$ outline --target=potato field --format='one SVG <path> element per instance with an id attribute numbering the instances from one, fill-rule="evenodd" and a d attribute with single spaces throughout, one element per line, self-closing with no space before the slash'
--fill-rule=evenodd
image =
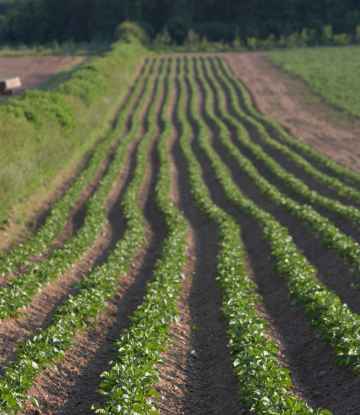
<path id="1" fill-rule="evenodd" d="M 121 108 L 112 132 L 94 150 L 89 162 L 54 205 L 34 235 L 0 258 L 0 352 L 0 414 L 112 415 L 161 414 L 231 415 L 262 414 L 306 415 L 311 414 L 355 415 L 360 413 L 360 174 L 336 162 L 291 135 L 281 125 L 259 113 L 244 85 L 234 74 L 223 55 L 190 55 L 147 57 Z"/>

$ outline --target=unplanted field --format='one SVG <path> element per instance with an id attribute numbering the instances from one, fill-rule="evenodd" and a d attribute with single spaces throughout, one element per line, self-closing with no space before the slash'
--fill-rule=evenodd
<path id="1" fill-rule="evenodd" d="M 0 408 L 8 413 L 45 414 L 236 414 L 357 415 L 360 402 L 360 350 L 357 345 L 360 337 L 359 275 L 360 271 L 360 175 L 326 157 L 292 137 L 280 125 L 255 110 L 244 87 L 221 55 L 148 58 L 123 104 L 113 131 L 95 150 L 87 165 L 51 209 L 37 233 L 0 259 L 0 319 L 0 363 L 3 367 L 0 382 Z"/>
<path id="2" fill-rule="evenodd" d="M 58 78 L 62 77 L 62 79 L 56 82 L 60 82 L 65 80 L 64 76 L 67 72 L 71 72 L 76 67 L 85 61 L 87 57 L 68 56 L 70 57 L 46 57 L 12 58 L 0 58 L 0 78 L 9 78 L 17 76 L 20 76 L 22 83 L 22 87 L 13 91 L 15 96 L 19 95 L 27 89 L 35 89 L 48 84 L 49 84 L 49 87 L 56 86 L 54 81 L 54 85 L 49 82 L 54 75 Z M 7 97 L 0 95 L 0 99 L 4 99 Z"/>

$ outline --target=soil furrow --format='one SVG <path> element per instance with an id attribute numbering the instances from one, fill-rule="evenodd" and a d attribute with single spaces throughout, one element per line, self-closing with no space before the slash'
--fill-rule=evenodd
<path id="1" fill-rule="evenodd" d="M 255 281 L 258 285 L 259 294 L 263 296 L 263 300 L 259 307 L 260 312 L 264 307 L 262 314 L 271 324 L 271 328 L 276 331 L 277 335 L 269 333 L 275 339 L 279 335 L 281 340 L 279 347 L 282 352 L 280 358 L 289 369 L 294 386 L 294 392 L 305 399 L 308 404 L 314 408 L 322 407 L 332 411 L 334 415 L 343 415 L 345 407 L 347 414 L 357 414 L 360 401 L 360 377 L 348 367 L 340 366 L 335 366 L 335 360 L 330 343 L 323 341 L 317 337 L 316 331 L 308 327 L 307 316 L 299 308 L 292 305 L 291 300 L 287 296 L 287 283 L 277 275 L 273 269 L 273 260 L 269 260 L 270 246 L 262 240 L 262 231 L 258 223 L 254 221 L 226 200 L 221 186 L 215 179 L 209 162 L 202 151 L 198 142 L 194 140 L 193 149 L 202 167 L 206 183 L 209 188 L 212 199 L 222 208 L 239 222 L 241 226 L 243 239 Z M 233 175 L 234 180 L 240 187 L 241 191 L 261 205 L 268 211 L 276 215 L 284 226 L 288 226 L 288 221 L 292 226 L 290 232 L 297 244 L 297 239 L 293 233 L 294 228 L 299 232 L 303 226 L 297 222 L 295 227 L 293 217 L 287 218 L 286 212 L 278 212 L 279 208 L 266 201 L 262 200 L 255 187 L 232 163 L 231 159 L 222 151 L 222 156 Z M 214 147 L 221 152 L 220 145 L 216 145 L 216 133 L 212 129 L 211 134 L 214 141 Z M 204 108 L 201 100 L 201 110 L 205 121 Z"/>
<path id="2" fill-rule="evenodd" d="M 225 94 L 225 104 L 226 108 L 231 115 L 242 123 L 248 131 L 251 140 L 262 147 L 264 151 L 289 172 L 293 173 L 296 177 L 302 180 L 311 190 L 315 190 L 322 195 L 336 200 L 340 200 L 345 205 L 360 207 L 360 202 L 353 200 L 340 198 L 336 192 L 309 176 L 292 162 L 279 152 L 276 151 L 262 141 L 256 128 L 238 117 L 234 111 L 230 99 L 229 92 L 219 78 L 217 78 L 222 87 Z M 342 219 L 334 212 L 316 203 L 312 203 L 305 198 L 300 196 L 294 192 L 272 174 L 268 170 L 263 163 L 240 143 L 236 136 L 236 130 L 225 121 L 224 121 L 231 133 L 231 137 L 233 142 L 246 157 L 250 159 L 261 175 L 265 177 L 270 183 L 278 187 L 281 192 L 299 202 L 299 203 L 312 205 L 315 210 L 335 223 L 338 228 L 347 235 L 352 237 L 359 243 L 360 239 L 359 227 L 349 221 Z M 216 116 L 220 116 L 216 106 L 215 108 Z M 216 97 L 214 97 L 215 103 L 217 103 Z"/>
<path id="3" fill-rule="evenodd" d="M 330 175 L 328 176 L 336 177 L 345 184 L 359 189 L 359 184 L 356 183 L 349 179 L 338 177 L 331 172 L 327 167 L 316 161 L 306 154 L 298 151 L 292 148 L 292 150 L 299 154 L 309 162 L 310 164 L 323 173 Z M 283 144 L 285 144 L 284 142 L 278 135 L 274 128 L 266 123 L 264 123 L 259 120 L 256 120 L 263 124 L 270 136 Z M 243 111 L 250 115 L 247 110 L 244 104 L 241 93 L 238 89 L 235 83 L 229 78 L 230 83 L 231 82 L 238 97 L 240 105 Z M 247 86 L 243 83 L 251 100 L 253 106 L 260 114 L 261 112 L 258 108 L 252 94 Z M 287 128 L 283 126 L 284 130 L 291 135 L 291 132 Z M 328 144 L 324 139 L 324 145 Z M 226 74 L 223 70 L 223 73 L 226 77 Z M 229 66 L 231 70 L 231 66 Z"/>
<path id="4" fill-rule="evenodd" d="M 0 349 L 2 352 L 0 358 L 0 365 L 4 366 L 5 362 L 9 360 L 14 360 L 17 346 L 13 342 L 23 341 L 28 338 L 37 328 L 45 328 L 47 322 L 51 319 L 53 314 L 59 305 L 63 303 L 68 297 L 76 292 L 73 287 L 74 282 L 79 281 L 86 272 L 98 265 L 106 259 L 108 254 L 108 250 L 113 248 L 117 240 L 121 237 L 124 226 L 124 221 L 119 211 L 122 197 L 126 190 L 132 178 L 132 171 L 134 170 L 136 161 L 136 147 L 142 135 L 140 133 L 136 140 L 129 146 L 126 159 L 113 190 L 109 193 L 107 202 L 104 208 L 108 218 L 108 223 L 104 230 L 104 234 L 100 235 L 96 243 L 84 257 L 76 262 L 73 268 L 60 277 L 55 284 L 51 284 L 41 291 L 38 296 L 29 305 L 26 310 L 27 317 L 22 317 L 15 319 L 11 318 L 3 321 L 0 327 L 0 332 L 2 335 L 0 341 Z M 142 122 L 147 115 L 152 96 L 152 93 L 147 100 L 141 115 Z"/>
<path id="5" fill-rule="evenodd" d="M 185 279 L 181 282 L 180 291 L 181 295 L 178 301 L 179 321 L 171 327 L 171 335 L 176 344 L 169 347 L 169 353 L 163 353 L 164 365 L 159 366 L 160 383 L 154 387 L 159 395 L 160 399 L 158 403 L 161 415 L 180 414 L 186 388 L 186 381 L 187 363 L 190 353 L 191 329 L 191 318 L 189 300 L 195 269 L 196 253 L 195 255 L 196 245 L 194 230 L 189 226 L 187 258 L 188 262 L 184 269 Z M 176 167 L 172 152 L 175 141 L 180 137 L 174 125 L 171 137 L 168 139 L 167 146 L 170 164 L 170 172 L 172 183 L 169 196 L 176 207 L 181 211 L 179 189 L 179 173 Z M 178 97 L 177 90 L 173 86 L 171 101 L 169 107 L 168 114 L 173 124 L 176 120 L 176 115 L 175 111 Z"/>
<path id="6" fill-rule="evenodd" d="M 179 341 L 181 341 L 181 362 L 176 362 L 172 373 L 178 374 L 175 384 L 179 380 L 179 387 L 185 385 L 185 393 L 182 400 L 181 414 L 242 414 L 243 406 L 237 403 L 238 399 L 237 394 L 238 384 L 233 378 L 232 362 L 229 358 L 228 339 L 226 333 L 226 325 L 218 321 L 221 314 L 221 290 L 215 280 L 214 274 L 218 249 L 217 240 L 217 227 L 212 221 L 203 218 L 192 197 L 188 178 L 187 163 L 182 155 L 177 137 L 172 150 L 173 158 L 178 173 L 179 205 L 194 232 L 195 240 L 195 256 L 190 263 L 193 268 L 193 280 L 191 288 L 184 285 L 184 291 L 191 289 L 184 298 L 188 304 L 184 313 L 184 328 L 179 328 Z M 176 396 L 171 398 L 179 404 L 181 393 L 176 389 Z M 168 413 L 169 408 L 164 407 L 164 413 Z M 177 131 L 181 130 L 176 122 Z M 172 397 L 166 394 L 167 399 Z"/>
<path id="7" fill-rule="evenodd" d="M 212 129 L 213 145 L 220 157 L 231 173 L 236 184 L 238 185 L 242 192 L 264 208 L 263 209 L 273 214 L 283 225 L 287 227 L 295 242 L 304 253 L 308 259 L 318 270 L 317 278 L 325 284 L 330 289 L 335 291 L 342 301 L 348 305 L 351 310 L 360 314 L 359 293 L 352 288 L 352 284 L 356 285 L 360 284 L 358 278 L 350 275 L 348 267 L 343 260 L 323 246 L 321 240 L 308 230 L 304 224 L 289 213 L 264 198 L 253 183 L 241 170 L 234 159 L 228 153 L 224 148 L 219 141 L 216 129 L 207 118 L 204 109 L 202 108 L 203 117 Z M 203 91 L 199 83 L 202 94 Z"/>
<path id="8" fill-rule="evenodd" d="M 59 362 L 57 373 L 49 369 L 40 375 L 29 393 L 39 399 L 43 414 L 77 414 L 90 414 L 91 405 L 96 402 L 103 402 L 101 395 L 96 392 L 100 387 L 100 374 L 109 369 L 108 365 L 113 356 L 108 350 L 111 344 L 118 340 L 121 332 L 130 327 L 131 323 L 130 317 L 141 303 L 146 289 L 146 283 L 154 270 L 156 262 L 160 257 L 162 249 L 162 243 L 167 234 L 165 222 L 155 204 L 155 192 L 156 180 L 159 168 L 159 163 L 155 144 L 160 133 L 159 128 L 149 147 L 149 153 L 146 173 L 139 197 L 139 206 L 144 212 L 144 220 L 148 241 L 134 257 L 134 265 L 128 274 L 120 278 L 117 292 L 110 301 L 108 312 L 99 316 L 98 327 L 86 329 L 84 333 L 77 333 L 75 337 L 75 347 L 66 353 L 66 357 Z M 30 403 L 28 413 L 37 413 L 35 407 Z M 147 122 L 143 122 L 141 136 L 147 131 Z M 157 109 L 157 120 L 160 113 L 163 101 Z M 118 221 L 120 215 L 117 211 Z"/>
<path id="9" fill-rule="evenodd" d="M 65 245 L 68 240 L 83 226 L 86 210 L 86 203 L 94 193 L 99 182 L 107 173 L 110 165 L 113 161 L 114 156 L 114 152 L 120 141 L 130 129 L 131 127 L 132 114 L 143 94 L 145 87 L 145 81 L 144 81 L 140 92 L 126 118 L 126 121 L 122 132 L 118 139 L 110 146 L 104 159 L 92 180 L 81 193 L 76 203 L 69 213 L 68 219 L 60 235 L 55 239 L 53 244 L 46 253 L 45 251 L 40 255 L 30 259 L 33 265 L 42 260 L 48 259 L 51 253 Z M 6 287 L 9 281 L 13 278 L 23 273 L 26 269 L 16 271 L 11 275 L 0 278 L 0 288 Z M 50 205 L 47 211 L 47 215 L 50 213 L 51 207 Z M 125 101 L 122 107 L 127 103 Z M 42 219 L 45 221 L 46 217 Z M 129 95 L 127 99 L 131 96 Z"/>

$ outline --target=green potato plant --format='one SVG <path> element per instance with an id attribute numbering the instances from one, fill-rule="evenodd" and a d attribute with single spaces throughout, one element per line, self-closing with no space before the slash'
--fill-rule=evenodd
<path id="1" fill-rule="evenodd" d="M 160 169 L 156 186 L 156 202 L 165 219 L 168 233 L 163 245 L 163 251 L 161 257 L 151 278 L 147 284 L 144 300 L 132 317 L 132 325 L 125 333 L 118 342 L 112 345 L 114 360 L 110 362 L 111 368 L 108 372 L 102 373 L 103 381 L 99 392 L 105 396 L 106 402 L 103 406 L 99 404 L 94 404 L 92 409 L 98 414 L 118 415 L 143 414 L 158 414 L 158 407 L 152 398 L 161 399 L 151 385 L 159 382 L 159 372 L 157 365 L 163 364 L 161 353 L 167 351 L 167 345 L 172 344 L 170 326 L 178 320 L 178 307 L 176 299 L 180 297 L 180 284 L 184 276 L 182 269 L 186 262 L 186 253 L 188 226 L 178 209 L 173 204 L 169 196 L 171 187 L 170 164 L 167 151 L 167 143 L 172 131 L 172 124 L 167 114 L 171 96 L 175 61 L 172 57 L 170 72 L 167 78 L 167 93 L 161 116 L 164 129 L 158 141 L 158 151 L 160 162 Z M 148 120 L 155 126 L 154 118 Z"/>

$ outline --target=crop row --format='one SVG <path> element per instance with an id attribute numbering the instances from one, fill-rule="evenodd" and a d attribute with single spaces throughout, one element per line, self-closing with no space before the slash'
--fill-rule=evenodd
<path id="1" fill-rule="evenodd" d="M 45 222 L 35 236 L 16 247 L 10 252 L 0 258 L 0 275 L 10 274 L 15 270 L 31 264 L 30 258 L 40 254 L 49 249 L 55 238 L 59 236 L 68 218 L 70 210 L 75 204 L 80 194 L 90 182 L 103 161 L 110 146 L 117 140 L 123 129 L 124 123 L 128 113 L 138 96 L 143 86 L 144 80 L 149 76 L 149 72 L 153 63 L 151 59 L 148 59 L 142 72 L 138 79 L 131 95 L 124 106 L 117 120 L 114 130 L 95 148 L 92 156 L 87 166 L 78 176 L 72 185 L 65 191 L 63 195 L 52 207 L 50 213 Z"/>
<path id="2" fill-rule="evenodd" d="M 328 197 L 323 196 L 312 190 L 300 179 L 296 178 L 293 174 L 287 172 L 280 164 L 275 162 L 270 156 L 266 154 L 260 146 L 252 142 L 248 138 L 244 126 L 235 118 L 229 115 L 225 109 L 223 104 L 221 88 L 212 74 L 208 64 L 205 63 L 206 71 L 210 80 L 216 91 L 218 102 L 218 106 L 222 118 L 231 124 L 237 130 L 237 137 L 244 147 L 251 151 L 256 157 L 262 161 L 267 169 L 275 176 L 296 193 L 313 203 L 317 203 L 337 213 L 341 217 L 360 225 L 360 210 L 353 206 L 347 206 L 338 201 Z M 237 97 L 236 92 L 228 80 L 221 72 L 216 60 L 213 60 L 214 67 L 219 78 L 227 88 L 230 94 L 231 102 L 235 112 L 238 116 L 252 123 L 271 146 L 276 148 L 280 147 L 284 149 L 285 155 L 292 160 L 300 158 L 313 170 L 322 175 L 320 172 L 301 157 L 284 145 L 271 138 L 267 133 L 263 125 L 247 115 L 241 109 Z M 332 181 L 336 180 L 344 193 L 339 194 L 343 196 L 349 196 L 350 191 L 358 198 L 360 198 L 360 192 L 343 184 L 336 179 L 330 178 Z M 315 174 L 311 175 L 318 179 Z"/>
<path id="3" fill-rule="evenodd" d="M 131 260 L 134 254 L 146 241 L 142 212 L 137 205 L 140 190 L 145 176 L 148 147 L 156 131 L 156 124 L 154 120 L 157 106 L 161 98 L 161 91 L 166 73 L 166 65 L 163 61 L 156 89 L 148 115 L 149 128 L 138 147 L 136 158 L 136 167 L 133 174 L 133 178 L 126 191 L 121 206 L 123 215 L 126 219 L 126 229 L 123 237 L 110 254 L 107 263 L 94 269 L 84 276 L 82 280 L 75 285 L 79 292 L 61 305 L 56 311 L 46 330 L 41 330 L 23 343 L 19 343 L 16 354 L 20 359 L 10 364 L 6 371 L 5 378 L 0 380 L 0 390 L 1 394 L 0 407 L 4 412 L 12 414 L 24 407 L 25 394 L 40 372 L 60 359 L 65 357 L 65 351 L 74 346 L 74 334 L 89 326 L 96 324 L 96 319 L 106 308 L 106 303 L 116 291 L 116 282 L 121 274 L 126 274 L 132 264 Z M 139 122 L 134 122 L 135 130 L 139 130 Z M 149 77 L 149 82 L 153 81 L 153 77 Z M 143 109 L 141 105 L 137 114 Z M 143 105 L 145 100 L 141 99 Z"/>
<path id="4" fill-rule="evenodd" d="M 62 247 L 51 254 L 48 260 L 41 261 L 17 277 L 12 279 L 6 287 L 0 291 L 0 319 L 11 317 L 20 315 L 19 309 L 27 305 L 37 293 L 41 289 L 51 282 L 55 280 L 74 265 L 76 260 L 81 258 L 93 245 L 97 241 L 98 235 L 102 233 L 107 222 L 104 206 L 108 195 L 117 179 L 127 155 L 127 150 L 130 145 L 136 138 L 140 127 L 139 118 L 144 105 L 151 91 L 156 74 L 158 65 L 155 64 L 147 80 L 144 92 L 132 116 L 133 121 L 130 132 L 121 140 L 115 151 L 113 161 L 110 166 L 107 173 L 101 180 L 92 196 L 88 201 L 86 205 L 86 211 L 84 223 L 81 229 Z"/>
<path id="5" fill-rule="evenodd" d="M 201 175 L 201 168 L 192 150 L 190 142 L 190 127 L 185 114 L 185 105 L 186 89 L 183 69 L 179 72 L 180 96 L 178 110 L 178 118 L 182 131 L 180 141 L 182 151 L 188 162 L 190 182 L 195 200 L 202 213 L 215 221 L 219 228 L 218 234 L 220 251 L 217 257 L 217 279 L 222 289 L 223 303 L 223 317 L 227 323 L 230 342 L 231 354 L 234 358 L 234 369 L 240 384 L 239 394 L 250 409 L 258 414 L 312 414 L 312 410 L 305 404 L 299 401 L 286 390 L 293 386 L 287 370 L 281 366 L 277 358 L 278 352 L 277 345 L 266 337 L 267 322 L 260 318 L 254 308 L 257 302 L 256 286 L 252 281 L 245 264 L 245 254 L 242 248 L 240 233 L 240 228 L 233 218 L 212 202 L 208 194 L 208 190 Z M 187 79 L 191 90 L 190 113 L 192 118 L 198 129 L 197 139 L 201 142 L 208 143 L 208 130 L 198 113 L 196 99 L 198 92 L 194 83 L 192 69 L 188 64 L 187 68 L 189 75 Z M 322 411 L 324 415 L 330 412 Z"/>
<path id="6" fill-rule="evenodd" d="M 106 404 L 102 407 L 98 404 L 93 407 L 97 414 L 139 414 L 152 413 L 157 414 L 157 406 L 150 397 L 160 398 L 151 386 L 159 381 L 159 372 L 156 365 L 163 364 L 163 359 L 161 353 L 167 351 L 167 345 L 172 344 L 170 326 L 178 320 L 178 305 L 176 300 L 180 295 L 180 284 L 183 277 L 183 267 L 186 262 L 186 252 L 188 227 L 181 214 L 173 204 L 169 196 L 171 185 L 170 166 L 167 150 L 167 143 L 172 131 L 172 124 L 167 114 L 171 98 L 175 60 L 171 58 L 171 68 L 167 81 L 167 93 L 161 117 L 164 128 L 158 142 L 158 151 L 160 162 L 160 168 L 156 188 L 156 202 L 165 219 L 168 233 L 163 245 L 163 251 L 160 259 L 157 263 L 154 273 L 147 284 L 144 300 L 132 317 L 132 325 L 112 347 L 115 356 L 111 364 L 111 370 L 102 374 L 103 380 L 101 393 L 106 397 Z"/>
<path id="7" fill-rule="evenodd" d="M 268 118 L 255 110 L 245 88 L 237 78 L 232 73 L 230 69 L 226 64 L 224 60 L 220 58 L 222 68 L 226 74 L 236 86 L 240 92 L 246 108 L 251 115 L 268 125 L 274 128 L 274 129 L 284 142 L 290 146 L 309 156 L 317 162 L 325 166 L 336 176 L 352 180 L 357 183 L 360 183 L 360 175 L 352 170 L 335 162 L 323 154 L 318 152 L 310 146 L 296 139 L 286 132 L 282 126 L 275 121 Z"/>
<path id="8" fill-rule="evenodd" d="M 315 278 L 316 269 L 310 265 L 293 241 L 286 228 L 282 226 L 272 215 L 264 211 L 250 199 L 243 195 L 234 183 L 230 175 L 209 142 L 206 131 L 207 127 L 204 121 L 198 117 L 198 121 L 202 126 L 204 133 L 198 136 L 200 146 L 211 163 L 215 176 L 223 188 L 227 199 L 257 222 L 262 224 L 264 239 L 270 243 L 272 250 L 272 255 L 275 260 L 275 269 L 279 276 L 287 279 L 289 294 L 295 297 L 294 304 L 300 306 L 310 316 L 309 320 L 318 330 L 319 337 L 330 342 L 337 357 L 336 363 L 353 366 L 355 370 L 360 370 L 360 349 L 358 345 L 360 338 L 360 316 L 350 311 L 346 304 L 342 304 L 339 298 L 324 285 Z M 193 77 L 188 79 L 192 87 L 193 94 L 198 92 Z M 193 114 L 197 108 L 193 107 Z M 193 74 L 189 65 L 190 74 Z"/>
<path id="9" fill-rule="evenodd" d="M 236 160 L 239 166 L 258 188 L 263 195 L 289 212 L 295 217 L 304 223 L 313 231 L 317 234 L 322 235 L 324 245 L 344 258 L 357 273 L 360 269 L 360 245 L 352 238 L 346 235 L 342 232 L 327 218 L 318 213 L 310 205 L 303 205 L 288 197 L 281 193 L 277 187 L 269 183 L 258 171 L 251 161 L 245 157 L 235 145 L 229 139 L 230 133 L 227 127 L 222 120 L 215 115 L 209 99 L 211 91 L 209 86 L 204 77 L 198 60 L 196 60 L 199 75 L 199 79 L 205 90 L 207 98 L 205 104 L 205 108 L 207 115 L 215 124 L 219 132 L 219 139 L 221 143 L 231 154 Z M 246 138 L 245 132 L 241 137 L 243 127 L 237 120 L 228 114 L 223 105 L 220 87 L 213 76 L 209 74 L 218 96 L 218 107 L 223 119 L 228 121 L 235 126 L 239 134 L 238 136 L 248 147 L 253 149 L 259 157 L 266 159 L 279 174 L 287 174 L 280 165 L 276 163 L 268 156 L 263 152 L 261 148 Z M 298 182 L 296 188 L 298 192 L 302 182 L 294 178 Z M 330 204 L 332 201 L 336 209 L 336 201 L 329 199 Z M 349 207 L 343 206 L 344 210 Z"/>

